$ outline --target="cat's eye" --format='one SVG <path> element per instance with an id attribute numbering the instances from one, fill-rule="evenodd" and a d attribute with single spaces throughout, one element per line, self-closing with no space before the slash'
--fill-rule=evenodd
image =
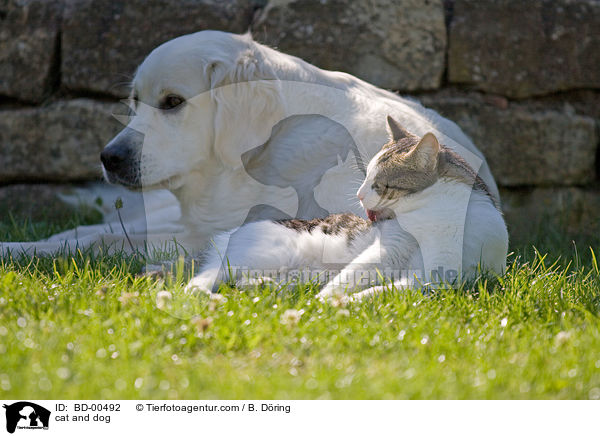
<path id="1" fill-rule="evenodd" d="M 186 101 L 183 97 L 174 94 L 170 94 L 165 97 L 165 98 L 164 97 L 160 103 L 159 108 L 165 110 L 176 108 Z"/>
<path id="2" fill-rule="evenodd" d="M 382 184 L 376 182 L 372 184 L 371 188 L 374 190 L 385 190 L 390 189 L 390 186 L 386 184 Z"/>

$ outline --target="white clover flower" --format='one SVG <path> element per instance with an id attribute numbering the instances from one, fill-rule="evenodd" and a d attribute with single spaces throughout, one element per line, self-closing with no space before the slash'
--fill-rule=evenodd
<path id="1" fill-rule="evenodd" d="M 163 309 L 166 308 L 169 303 L 172 299 L 172 294 L 168 291 L 161 291 L 157 293 L 156 298 L 156 305 L 159 309 Z"/>
<path id="2" fill-rule="evenodd" d="M 560 331 L 554 338 L 555 344 L 559 346 L 565 344 L 569 339 L 572 333 L 564 331 Z"/>
<path id="3" fill-rule="evenodd" d="M 121 303 L 123 305 L 127 305 L 131 303 L 137 302 L 137 297 L 139 296 L 139 292 L 126 292 L 121 294 L 121 295 L 118 299 Z"/>
<path id="4" fill-rule="evenodd" d="M 301 317 L 302 313 L 299 311 L 295 309 L 289 309 L 285 311 L 281 317 L 281 323 L 287 325 L 294 325 L 298 323 Z"/>

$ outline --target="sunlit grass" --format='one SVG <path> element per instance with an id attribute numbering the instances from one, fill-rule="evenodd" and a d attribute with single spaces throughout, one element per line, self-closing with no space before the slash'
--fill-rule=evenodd
<path id="1" fill-rule="evenodd" d="M 321 303 L 313 298 L 316 289 L 310 285 L 292 286 L 280 291 L 257 287 L 243 292 L 223 286 L 218 297 L 189 297 L 182 293 L 186 278 L 181 275 L 160 280 L 137 276 L 142 265 L 138 257 L 79 254 L 72 257 L 6 260 L 0 265 L 0 394 L 5 398 L 476 398 L 600 398 L 600 271 L 591 247 L 578 245 L 576 252 L 566 237 L 562 245 L 554 241 L 539 241 L 537 254 L 531 246 L 520 247 L 509 257 L 510 270 L 499 281 L 480 281 L 468 289 L 439 291 L 425 296 L 419 290 L 387 293 L 362 303 Z"/>

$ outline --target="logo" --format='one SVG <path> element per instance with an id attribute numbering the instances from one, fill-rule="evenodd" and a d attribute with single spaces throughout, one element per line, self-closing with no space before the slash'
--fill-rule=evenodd
<path id="1" fill-rule="evenodd" d="M 49 422 L 51 412 L 45 408 L 34 403 L 22 401 L 7 405 L 2 405 L 6 410 L 6 428 L 9 433 L 14 433 L 16 429 L 41 429 L 48 430 Z"/>

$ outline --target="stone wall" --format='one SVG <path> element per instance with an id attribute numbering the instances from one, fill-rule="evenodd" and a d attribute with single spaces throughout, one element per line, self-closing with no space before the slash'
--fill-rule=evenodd
<path id="1" fill-rule="evenodd" d="M 78 182 L 100 179 L 99 150 L 121 127 L 110 114 L 123 110 L 117 99 L 124 97 L 136 66 L 153 48 L 172 37 L 205 29 L 217 29 L 240 33 L 250 29 L 257 40 L 304 59 L 322 68 L 346 71 L 382 87 L 413 96 L 461 125 L 486 155 L 502 191 L 506 215 L 513 236 L 524 236 L 536 222 L 558 215 L 573 230 L 599 229 L 600 205 L 599 161 L 600 87 L 600 4 L 599 0 L 255 0 L 4 0 L 0 5 L 0 183 L 6 192 L 15 191 L 14 184 L 32 183 Z"/>

